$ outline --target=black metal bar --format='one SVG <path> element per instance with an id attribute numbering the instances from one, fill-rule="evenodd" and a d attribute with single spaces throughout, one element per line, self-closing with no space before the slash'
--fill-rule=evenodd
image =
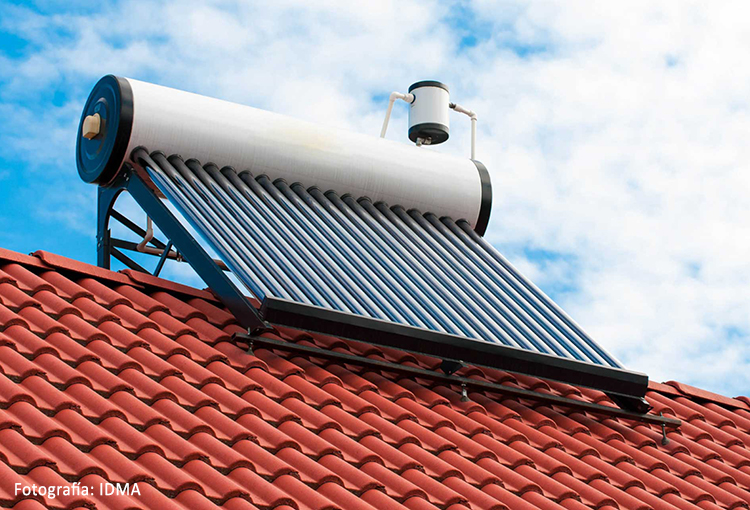
<path id="1" fill-rule="evenodd" d="M 117 198 L 122 191 L 122 187 L 112 187 L 106 188 L 98 187 L 97 204 L 97 265 L 105 269 L 110 269 L 111 265 L 110 261 L 111 249 L 111 232 L 109 226 L 109 219 L 115 202 Z"/>
<path id="2" fill-rule="evenodd" d="M 153 274 L 153 275 L 158 277 L 167 259 L 171 252 L 171 249 L 173 244 L 171 239 L 163 250 Z M 175 259 L 177 256 L 175 253 Z"/>
<path id="3" fill-rule="evenodd" d="M 643 374 L 520 349 L 390 322 L 266 296 L 261 307 L 261 315 L 267 322 L 339 337 L 421 353 L 452 361 L 463 362 L 555 380 L 579 386 L 589 387 L 613 394 L 631 398 L 644 396 L 648 386 L 648 377 Z"/>
<path id="4" fill-rule="evenodd" d="M 98 259 L 102 259 L 98 266 L 108 269 L 112 268 L 111 267 L 112 242 L 111 233 L 111 229 L 107 228 L 102 234 L 102 235 L 98 242 Z"/>
<path id="5" fill-rule="evenodd" d="M 111 255 L 131 269 L 148 274 L 149 272 L 144 268 L 136 262 L 134 261 L 115 247 L 111 247 Z"/>
<path id="6" fill-rule="evenodd" d="M 258 312 L 189 232 L 177 219 L 143 179 L 134 170 L 123 173 L 124 185 L 134 199 L 159 228 L 174 244 L 196 272 L 220 299 L 243 327 L 251 331 L 261 331 L 270 329 Z M 139 149 L 134 152 L 134 158 L 143 166 L 158 168 L 145 150 Z"/>
<path id="7" fill-rule="evenodd" d="M 642 397 L 631 397 L 620 395 L 607 393 L 608 396 L 620 407 L 631 411 L 644 413 L 649 411 L 653 407 Z"/>
<path id="8" fill-rule="evenodd" d="M 146 236 L 146 231 L 131 220 L 123 215 L 123 214 L 116 210 L 112 209 L 111 216 L 117 220 L 126 227 L 130 230 L 143 238 Z M 165 244 L 155 237 L 153 237 L 150 242 L 152 244 L 157 248 L 162 249 L 166 246 Z"/>
<path id="9" fill-rule="evenodd" d="M 117 238 L 113 238 L 111 241 L 111 246 L 141 253 L 148 255 L 161 257 L 166 249 L 166 247 L 162 249 L 162 253 L 154 253 L 147 251 L 142 252 L 137 249 L 138 243 Z M 168 251 L 167 257 L 168 259 L 181 261 L 181 258 L 176 250 Z M 212 259 L 217 266 L 224 271 L 229 271 L 229 269 L 224 262 L 218 259 Z M 171 241 L 168 245 L 172 246 Z"/>
<path id="10" fill-rule="evenodd" d="M 417 377 L 446 384 L 466 387 L 534 401 L 546 404 L 581 410 L 596 414 L 679 428 L 681 424 L 680 420 L 587 402 L 545 393 L 541 393 L 506 385 L 452 375 L 448 375 L 438 372 L 360 356 L 263 337 L 238 334 L 234 338 L 249 344 L 253 348 L 265 348 L 276 349 L 288 352 L 303 353 L 312 357 L 330 360 L 339 363 L 343 363 L 401 374 L 405 377 L 415 378 Z"/>

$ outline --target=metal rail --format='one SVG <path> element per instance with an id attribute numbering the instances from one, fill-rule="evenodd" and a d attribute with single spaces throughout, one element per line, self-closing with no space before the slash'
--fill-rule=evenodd
<path id="1" fill-rule="evenodd" d="M 486 391 L 523 399 L 585 411 L 595 414 L 676 428 L 682 424 L 680 420 L 656 415 L 631 411 L 615 407 L 606 406 L 533 391 L 454 375 L 447 375 L 435 371 L 407 366 L 401 364 L 354 355 L 253 335 L 236 334 L 235 338 L 248 344 L 251 352 L 255 348 L 267 348 L 305 354 L 312 357 L 400 374 L 405 377 L 417 377 L 433 381 L 477 390 Z"/>

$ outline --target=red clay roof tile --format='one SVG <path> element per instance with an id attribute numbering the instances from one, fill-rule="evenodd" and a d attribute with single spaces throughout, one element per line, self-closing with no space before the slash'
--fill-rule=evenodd
<path id="1" fill-rule="evenodd" d="M 448 478 L 450 476 L 456 476 L 470 483 L 481 487 L 490 483 L 495 483 L 503 485 L 501 479 L 492 472 L 482 468 L 479 463 L 468 459 L 455 451 L 447 450 L 440 453 L 437 458 L 445 462 L 445 465 L 451 469 L 447 471 L 438 479 Z M 415 459 L 420 457 L 412 455 Z M 430 455 L 426 451 L 425 455 Z M 492 460 L 487 457 L 482 458 Z"/>
<path id="2" fill-rule="evenodd" d="M 120 273 L 129 278 L 125 283 L 139 287 L 142 285 L 168 291 L 177 295 L 184 297 L 197 297 L 212 302 L 217 302 L 215 297 L 209 290 L 205 290 L 198 289 L 160 278 L 156 277 L 152 275 L 129 269 L 125 269 Z"/>
<path id="3" fill-rule="evenodd" d="M 383 417 L 395 423 L 397 423 L 404 419 L 417 420 L 416 416 L 401 406 L 384 397 L 375 391 L 368 390 L 361 393 L 359 396 L 375 406 L 377 412 Z"/>
<path id="4" fill-rule="evenodd" d="M 8 308 L 1 304 L 0 305 L 0 331 L 4 331 L 13 326 L 17 325 L 29 329 L 28 322 Z"/>
<path id="5" fill-rule="evenodd" d="M 66 329 L 65 333 L 75 340 L 85 345 L 90 342 L 97 339 L 101 339 L 107 341 L 111 341 L 114 345 L 116 341 L 110 339 L 106 328 L 110 325 L 116 326 L 115 322 L 106 322 L 101 324 L 99 328 L 93 326 L 78 316 L 73 314 L 68 314 L 59 318 L 58 322 L 63 325 Z"/>
<path id="6" fill-rule="evenodd" d="M 11 309 L 18 310 L 30 306 L 42 309 L 42 304 L 34 298 L 11 283 L 0 283 L 0 304 L 1 304 Z M 47 293 L 50 291 L 42 291 Z"/>
<path id="7" fill-rule="evenodd" d="M 172 408 L 168 411 L 163 411 L 165 417 L 169 419 L 175 431 L 180 432 L 183 428 L 187 436 L 198 431 L 203 430 L 207 427 L 217 438 L 230 444 L 243 439 L 252 439 L 257 441 L 256 437 L 249 429 L 238 424 L 238 420 L 233 420 L 215 408 L 210 406 L 202 407 L 191 413 L 179 405 L 175 406 L 183 411 L 178 413 L 175 407 L 169 401 L 161 400 L 152 406 L 156 409 Z M 193 414 L 203 423 L 198 425 L 193 421 L 187 420 L 185 413 Z"/>
<path id="8" fill-rule="evenodd" d="M 211 373 L 215 374 L 226 388 L 230 391 L 239 394 L 249 391 L 262 391 L 263 387 L 253 380 L 240 372 L 231 368 L 223 356 L 219 360 L 210 362 L 205 366 Z"/>
<path id="9" fill-rule="evenodd" d="M 241 424 L 247 430 L 252 431 L 259 445 L 264 448 L 274 453 L 283 448 L 288 447 L 293 447 L 301 449 L 297 441 L 285 433 L 279 428 L 272 425 L 263 420 L 256 415 L 251 413 L 246 413 L 237 418 L 237 422 Z"/>
<path id="10" fill-rule="evenodd" d="M 385 465 L 385 463 L 381 456 L 370 448 L 362 444 L 366 437 L 358 441 L 353 440 L 345 435 L 341 432 L 334 429 L 326 429 L 320 433 L 320 437 L 333 446 L 341 457 L 347 462 L 355 466 L 359 466 L 367 462 L 378 462 Z M 386 445 L 382 441 L 374 444 Z M 381 449 L 385 454 L 386 450 Z M 407 464 L 410 462 L 407 457 Z M 390 456 L 390 451 L 386 452 Z"/>
<path id="11" fill-rule="evenodd" d="M 72 281 L 57 271 L 43 271 L 38 274 L 42 279 L 48 282 L 53 288 L 50 292 L 55 294 L 69 302 L 71 302 L 80 297 L 88 297 L 93 299 L 93 295 L 92 293 L 76 283 Z"/>
<path id="12" fill-rule="evenodd" d="M 407 443 L 398 448 L 401 452 L 407 455 L 420 465 L 428 475 L 440 481 L 450 476 L 464 477 L 464 473 L 446 461 L 442 456 L 450 454 L 457 455 L 460 459 L 464 459 L 451 451 L 447 451 L 443 452 L 439 455 L 435 455 L 412 443 Z"/>
<path id="13" fill-rule="evenodd" d="M 110 310 L 114 305 L 123 304 L 132 308 L 133 304 L 128 298 L 97 280 L 92 278 L 84 278 L 77 280 L 77 284 L 90 292 L 93 297 L 92 299 L 98 304 Z"/>
<path id="14" fill-rule="evenodd" d="M 265 449 L 251 441 L 246 440 L 242 440 L 235 443 L 232 448 L 252 463 L 252 470 L 263 477 L 270 480 L 274 480 L 280 476 L 287 474 L 295 474 L 296 472 L 293 467 L 279 459 L 275 454 L 271 454 Z M 284 449 L 290 449 L 291 447 L 281 448 Z"/>
<path id="15" fill-rule="evenodd" d="M 190 437 L 189 442 L 203 452 L 202 456 L 204 460 L 220 471 L 227 472 L 238 467 L 245 467 L 253 469 L 253 465 L 251 461 L 243 456 L 235 449 L 229 446 L 217 439 L 211 434 L 204 432 L 197 432 Z"/>
<path id="16" fill-rule="evenodd" d="M 54 292 L 54 287 L 49 283 L 27 268 L 16 263 L 11 263 L 0 266 L 4 273 L 15 280 L 15 285 L 22 291 L 30 293 L 32 295 L 41 290 L 45 290 Z"/>
<path id="17" fill-rule="evenodd" d="M 700 401 L 706 401 L 730 407 L 731 408 L 742 408 L 748 410 L 750 406 L 746 403 L 737 399 L 730 398 L 691 386 L 687 384 L 674 381 L 669 381 L 664 383 L 675 388 L 684 394 Z"/>
<path id="18" fill-rule="evenodd" d="M 224 382 L 217 375 L 200 365 L 183 354 L 174 354 L 167 359 L 166 363 L 172 365 L 182 376 L 188 384 L 195 386 L 199 389 L 207 384 L 211 383 L 225 386 Z"/>
<path id="19" fill-rule="evenodd" d="M 43 339 L 55 332 L 69 333 L 68 332 L 67 328 L 62 324 L 38 309 L 31 307 L 22 308 L 18 313 L 18 315 L 25 320 L 28 325 L 28 328 L 34 333 L 40 335 Z"/>
<path id="20" fill-rule="evenodd" d="M 305 377 L 295 374 L 285 378 L 284 382 L 299 392 L 300 399 L 312 406 L 320 408 L 330 405 L 334 405 L 342 407 L 342 403 L 334 396 L 308 381 Z M 329 384 L 339 387 L 334 381 Z"/>
<path id="21" fill-rule="evenodd" d="M 208 321 L 217 327 L 222 328 L 228 325 L 237 322 L 233 315 L 224 309 L 217 306 L 201 298 L 192 298 L 187 301 L 187 303 L 204 314 Z"/>
<path id="22" fill-rule="evenodd" d="M 16 282 L 15 278 L 12 277 L 6 273 L 1 269 L 0 270 L 0 283 L 8 283 L 15 284 Z"/>
<path id="23" fill-rule="evenodd" d="M 510 510 L 507 506 L 488 494 L 458 478 L 453 477 L 444 481 L 444 485 L 466 498 L 471 507 L 481 508 L 488 510 Z"/>
<path id="24" fill-rule="evenodd" d="M 250 470 L 243 468 L 238 468 L 229 473 L 228 478 L 241 487 L 253 488 L 249 498 L 255 506 L 262 508 L 272 508 L 284 505 L 289 505 L 297 509 L 297 505 L 294 499 L 282 489 L 270 483 Z"/>
<path id="25" fill-rule="evenodd" d="M 485 447 L 495 455 L 497 461 L 506 466 L 514 469 L 519 466 L 524 464 L 533 465 L 533 461 L 527 456 L 515 449 L 510 447 L 523 442 L 519 441 L 514 442 L 509 446 L 486 435 L 480 434 L 471 439 L 477 443 Z M 487 456 L 480 458 L 493 458 Z"/>
<path id="26" fill-rule="evenodd" d="M 32 257 L 0 251 L 0 358 L 0 484 L 0 504 L 21 508 L 53 503 L 47 497 L 21 499 L 12 492 L 12 483 L 140 482 L 141 496 L 55 498 L 55 508 L 98 505 L 104 507 L 212 508 L 293 510 L 336 508 L 395 510 L 523 509 L 640 508 L 743 508 L 750 496 L 750 405 L 742 399 L 729 399 L 677 383 L 651 383 L 647 398 L 656 409 L 684 420 L 679 432 L 668 431 L 669 444 L 661 445 L 661 429 L 554 406 L 538 406 L 493 392 L 469 391 L 469 401 L 462 400 L 460 387 L 409 379 L 280 351 L 258 349 L 248 354 L 247 346 L 230 338 L 242 329 L 210 292 L 193 289 L 130 271 L 114 273 L 42 252 Z M 283 328 L 271 336 L 348 353 L 358 353 L 429 369 L 437 368 L 437 359 Z M 464 367 L 459 375 L 609 405 L 613 403 L 600 392 L 489 369 Z"/>
<path id="27" fill-rule="evenodd" d="M 82 317 L 82 312 L 69 302 L 50 291 L 43 290 L 36 293 L 34 296 L 35 301 L 39 303 L 43 312 L 51 316 L 61 317 L 60 316 L 72 313 Z"/>
<path id="28" fill-rule="evenodd" d="M 152 408 L 129 392 L 125 391 L 119 391 L 114 393 L 109 397 L 109 401 L 115 404 L 126 416 L 128 423 L 138 427 L 145 428 L 156 423 L 166 423 L 166 420 Z"/>
<path id="29" fill-rule="evenodd" d="M 355 468 L 350 464 L 336 455 L 329 454 L 321 457 L 317 462 L 335 474 L 342 483 L 344 488 L 356 494 L 361 494 L 366 491 L 375 489 L 378 490 L 384 490 L 383 484 L 360 469 Z"/>
<path id="30" fill-rule="evenodd" d="M 410 469 L 419 469 L 419 463 L 410 457 L 406 455 L 383 440 L 374 436 L 366 436 L 358 442 L 369 450 L 371 454 L 366 457 L 369 458 L 374 455 L 386 468 L 400 472 Z"/>
<path id="31" fill-rule="evenodd" d="M 523 495 L 530 491 L 541 493 L 542 491 L 540 487 L 530 479 L 498 462 L 488 458 L 484 458 L 477 461 L 477 465 L 496 476 L 502 481 L 504 486 L 518 495 Z M 441 458 L 449 458 L 448 452 L 441 454 Z M 457 456 L 452 458 L 458 460 Z"/>

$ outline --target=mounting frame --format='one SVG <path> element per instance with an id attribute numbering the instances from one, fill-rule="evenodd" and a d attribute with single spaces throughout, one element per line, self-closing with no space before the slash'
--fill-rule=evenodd
<path id="1" fill-rule="evenodd" d="M 139 251 L 136 244 L 128 241 L 112 238 L 109 224 L 112 217 L 138 235 L 145 236 L 146 232 L 129 219 L 114 209 L 115 202 L 122 192 L 127 191 L 143 210 L 169 239 L 167 244 L 154 238 L 149 242 L 162 253 L 153 274 L 158 276 L 167 258 L 178 260 L 186 260 L 237 319 L 241 326 L 256 333 L 271 329 L 248 299 L 226 275 L 226 267 L 223 262 L 213 259 L 193 236 L 180 222 L 166 206 L 153 189 L 135 169 L 129 165 L 125 165 L 116 178 L 110 184 L 98 187 L 97 222 L 97 262 L 100 267 L 109 269 L 112 255 L 130 268 L 148 274 L 148 271 L 123 253 L 120 249 Z"/>
<path id="2" fill-rule="evenodd" d="M 642 398 L 648 388 L 648 378 L 645 374 L 593 364 L 463 337 L 322 308 L 273 297 L 266 297 L 261 306 L 261 314 L 269 323 L 402 350 L 432 356 L 443 360 L 442 370 L 449 375 L 465 364 L 489 367 L 596 389 L 604 392 L 621 407 L 638 412 L 647 412 L 651 406 Z"/>

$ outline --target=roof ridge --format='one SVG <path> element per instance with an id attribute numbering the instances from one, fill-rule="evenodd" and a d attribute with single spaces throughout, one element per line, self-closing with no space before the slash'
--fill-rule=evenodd
<path id="1" fill-rule="evenodd" d="M 47 268 L 46 264 L 38 258 L 31 255 L 22 254 L 22 253 L 0 247 L 0 261 L 33 266 L 39 268 Z"/>
<path id="2" fill-rule="evenodd" d="M 86 274 L 94 277 L 111 281 L 115 283 L 130 284 L 134 283 L 127 275 L 70 258 L 42 250 L 38 250 L 30 254 L 34 257 L 38 258 L 51 268 L 60 269 L 82 274 Z"/>
<path id="3" fill-rule="evenodd" d="M 125 275 L 134 282 L 141 285 L 163 289 L 168 292 L 182 294 L 218 302 L 219 301 L 215 294 L 209 289 L 200 289 L 176 282 L 165 279 L 148 273 L 144 273 L 130 269 L 126 269 L 116 273 Z"/>
<path id="4" fill-rule="evenodd" d="M 196 297 L 216 303 L 221 302 L 210 289 L 200 289 L 148 274 L 130 270 L 115 271 L 43 250 L 38 250 L 28 255 L 12 250 L 0 248 L 0 262 L 9 262 L 44 270 L 64 271 L 87 276 L 117 284 L 128 285 L 138 288 L 149 287 L 163 290 L 169 293 L 192 297 Z"/>
<path id="5" fill-rule="evenodd" d="M 162 289 L 170 293 L 176 293 L 218 302 L 217 298 L 209 289 L 200 289 L 129 269 L 122 270 L 117 272 L 39 249 L 32 254 L 54 269 L 71 271 L 76 273 L 89 275 L 96 278 L 109 280 L 115 283 L 130 285 L 136 287 L 150 287 Z"/>
<path id="6" fill-rule="evenodd" d="M 706 390 L 692 386 L 688 384 L 675 381 L 668 381 L 663 384 L 675 388 L 684 395 L 694 399 L 698 399 L 712 402 L 720 405 L 750 410 L 750 405 L 746 402 L 748 397 L 738 397 L 734 398 L 725 396 Z"/>

